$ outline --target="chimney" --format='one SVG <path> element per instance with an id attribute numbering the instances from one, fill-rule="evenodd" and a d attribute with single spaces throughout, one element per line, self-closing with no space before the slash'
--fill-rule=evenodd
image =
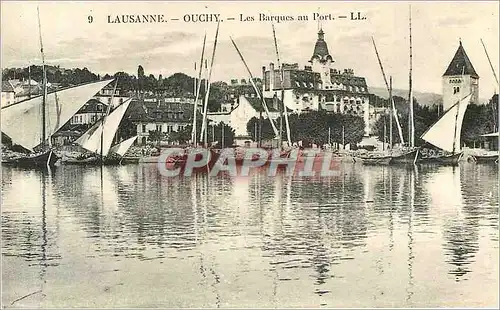
<path id="1" fill-rule="evenodd" d="M 274 63 L 271 62 L 269 66 L 270 70 L 269 82 L 270 88 L 269 86 L 271 92 L 272 90 L 273 92 L 274 88 L 275 74 L 274 67 Z"/>
<path id="2" fill-rule="evenodd" d="M 264 66 L 262 66 L 262 93 L 264 93 L 266 85 L 266 80 L 265 73 L 266 67 Z"/>

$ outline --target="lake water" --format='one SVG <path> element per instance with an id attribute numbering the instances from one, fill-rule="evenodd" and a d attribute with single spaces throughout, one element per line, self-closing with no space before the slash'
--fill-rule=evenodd
<path id="1" fill-rule="evenodd" d="M 462 164 L 458 167 L 422 166 L 417 168 L 371 167 L 344 163 L 338 176 L 325 178 L 254 175 L 247 177 L 209 177 L 205 175 L 171 178 L 161 177 L 153 164 L 87 168 L 74 166 L 61 166 L 50 173 L 2 167 L 2 300 L 5 307 L 383 307 L 496 306 L 498 302 L 499 261 L 498 170 L 497 165 Z"/>

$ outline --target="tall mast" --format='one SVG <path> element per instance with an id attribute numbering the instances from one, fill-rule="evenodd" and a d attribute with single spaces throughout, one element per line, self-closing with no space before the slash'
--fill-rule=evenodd
<path id="1" fill-rule="evenodd" d="M 283 118 L 283 113 L 284 115 L 285 122 L 287 137 L 287 141 L 289 146 L 291 146 L 291 140 L 289 123 L 288 116 L 288 112 L 284 103 L 284 69 L 280 61 L 278 46 L 276 37 L 274 24 L 272 24 L 273 34 L 274 40 L 277 59 L 277 64 L 280 69 L 280 76 L 281 94 L 281 98 L 282 104 L 280 107 L 280 117 Z M 280 142 L 281 142 L 281 137 L 282 133 L 280 130 Z M 280 122 L 280 129 L 281 131 L 282 122 Z M 280 147 L 281 147 L 281 143 L 280 143 Z"/>
<path id="2" fill-rule="evenodd" d="M 481 38 L 481 42 L 483 46 L 485 53 L 489 62 L 490 66 L 491 69 L 495 79 L 497 85 L 495 86 L 499 87 L 499 81 L 497 77 L 496 73 L 493 66 L 488 53 L 485 45 L 482 39 Z M 498 89 L 495 89 L 495 94 L 497 90 Z"/>
<path id="3" fill-rule="evenodd" d="M 392 109 L 394 113 L 394 117 L 398 128 L 398 132 L 401 143 L 402 144 L 404 144 L 404 140 L 400 123 L 396 112 L 397 112 L 395 108 L 394 98 L 391 98 Z M 372 40 L 376 54 L 382 73 L 388 92 L 390 92 L 389 84 L 388 84 L 387 80 L 379 54 L 373 37 L 372 36 Z"/>
<path id="4" fill-rule="evenodd" d="M 198 63 L 194 62 L 194 81 L 193 96 L 196 96 L 197 88 L 197 80 L 196 76 L 197 70 L 197 64 Z"/>
<path id="5" fill-rule="evenodd" d="M 485 51 L 487 57 L 492 71 L 495 78 L 497 89 L 495 89 L 495 94 L 500 86 L 498 79 L 492 64 L 485 45 L 482 39 L 481 38 L 481 42 Z M 499 132 L 500 132 L 500 101 L 498 97 L 497 99 L 498 103 L 497 108 L 497 126 L 496 131 Z M 499 160 L 500 158 L 500 133 L 498 138 Z M 500 194 L 500 190 L 499 188 L 499 192 Z"/>
<path id="6" fill-rule="evenodd" d="M 250 81 L 253 87 L 256 92 L 259 99 L 261 99 L 263 107 L 270 122 L 274 133 L 276 137 L 279 135 L 278 131 L 271 117 L 266 103 L 264 98 L 256 86 L 254 82 L 253 76 L 239 49 L 238 48 L 232 37 L 230 37 L 231 40 L 242 61 L 244 64 L 250 77 Z"/>
<path id="7" fill-rule="evenodd" d="M 393 143 L 393 121 L 392 119 L 394 111 L 393 110 L 391 105 L 390 110 L 390 121 L 389 125 L 390 137 L 390 149 L 392 153 Z M 389 100 L 391 103 L 392 99 L 392 76 L 390 76 L 390 81 L 389 96 Z"/>
<path id="8" fill-rule="evenodd" d="M 413 99 L 412 78 L 412 43 L 411 20 L 411 4 L 409 7 L 409 34 L 410 54 L 410 58 L 409 81 L 409 134 L 409 143 L 410 147 L 414 147 L 414 137 L 415 133 L 414 122 Z"/>
<path id="9" fill-rule="evenodd" d="M 29 91 L 28 94 L 28 98 L 31 98 L 31 65 L 29 65 L 28 70 L 28 87 Z"/>
<path id="10" fill-rule="evenodd" d="M 103 147 L 104 129 L 104 125 L 105 119 L 109 114 L 111 110 L 111 106 L 113 103 L 114 94 L 115 94 L 117 86 L 118 80 L 118 76 L 117 76 L 114 87 L 113 86 L 113 91 L 110 98 L 111 98 L 110 102 L 107 107 L 106 113 L 101 117 L 101 128 L 100 147 L 100 151 L 101 165 L 103 165 Z"/>
<path id="11" fill-rule="evenodd" d="M 40 48 L 42 60 L 43 81 L 42 82 L 42 117 L 42 143 L 45 143 L 46 138 L 46 97 L 47 93 L 46 88 L 46 76 L 45 59 L 42 38 L 41 24 L 40 19 L 39 8 L 37 5 L 37 12 L 38 20 L 39 32 Z M 51 145 L 51 142 L 49 137 L 49 145 Z"/>
<path id="12" fill-rule="evenodd" d="M 218 22 L 215 37 L 213 49 L 211 62 L 208 76 L 207 81 L 207 87 L 205 97 L 204 110 L 203 115 L 202 130 L 200 134 L 200 140 L 202 140 L 203 138 L 204 143 L 207 143 L 207 129 L 206 131 L 207 123 L 207 114 L 208 102 L 210 90 L 210 83 L 212 72 L 214 62 L 217 43 L 220 22 Z"/>
<path id="13" fill-rule="evenodd" d="M 203 65 L 203 61 L 206 42 L 206 33 L 205 33 L 202 50 L 200 62 L 199 74 L 198 77 L 198 82 L 195 99 L 193 113 L 193 118 L 192 139 L 193 144 L 195 148 L 197 145 L 197 137 L 196 133 L 197 125 L 197 113 L 198 103 L 201 85 L 201 78 Z M 195 80 L 196 82 L 196 77 Z"/>

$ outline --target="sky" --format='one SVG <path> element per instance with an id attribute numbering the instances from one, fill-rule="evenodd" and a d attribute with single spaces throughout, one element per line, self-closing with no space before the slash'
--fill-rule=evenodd
<path id="1" fill-rule="evenodd" d="M 103 1 L 61 2 L 1 1 L 1 67 L 19 67 L 41 63 L 37 14 L 37 4 L 40 10 L 41 26 L 46 63 L 67 68 L 86 67 L 93 72 L 102 74 L 120 71 L 136 74 L 138 65 L 143 65 L 146 74 L 161 74 L 165 77 L 180 71 L 195 76 L 194 62 L 199 62 L 204 34 L 207 34 L 206 57 L 211 58 L 217 22 L 184 22 L 184 15 L 219 14 L 222 18 L 211 80 L 229 81 L 233 78 L 248 78 L 246 70 L 228 36 L 234 38 L 254 76 L 261 76 L 261 68 L 276 60 L 271 22 L 258 20 L 259 14 L 294 16 L 294 21 L 274 23 L 282 63 L 298 63 L 302 67 L 309 64 L 317 37 L 318 27 L 322 27 L 328 47 L 338 69 L 353 68 L 356 75 L 366 77 L 368 87 L 386 87 L 370 37 L 374 37 L 387 76 L 393 76 L 394 88 L 407 89 L 409 68 L 409 8 L 411 3 L 413 54 L 413 84 L 416 91 L 442 93 L 442 75 L 457 50 L 460 39 L 480 78 L 480 98 L 490 98 L 497 86 L 480 39 L 485 43 L 497 76 L 499 71 L 499 2 L 362 2 L 311 2 L 168 2 L 107 2 Z M 113 20 L 119 14 L 163 14 L 168 21 L 164 23 L 108 23 L 108 16 Z M 348 15 L 347 19 L 326 20 L 319 23 L 312 18 L 314 13 L 333 16 Z M 359 13 L 367 19 L 354 21 L 350 19 L 351 12 Z M 255 21 L 240 22 L 240 15 L 256 17 Z M 308 21 L 297 21 L 299 15 L 308 15 Z"/>

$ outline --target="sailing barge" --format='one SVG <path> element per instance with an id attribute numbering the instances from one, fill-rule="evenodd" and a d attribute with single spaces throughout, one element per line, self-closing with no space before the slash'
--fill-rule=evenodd
<path id="1" fill-rule="evenodd" d="M 107 80 L 75 86 L 52 92 L 48 94 L 35 97 L 6 106 L 1 108 L 2 132 L 11 138 L 12 142 L 31 152 L 30 154 L 23 156 L 19 156 L 3 162 L 3 164 L 25 167 L 39 167 L 54 166 L 59 158 L 51 148 L 44 148 L 44 145 L 49 144 L 50 136 L 57 131 L 90 99 L 102 88 L 111 82 L 111 80 Z"/>
<path id="2" fill-rule="evenodd" d="M 131 99 L 129 98 L 109 114 L 89 128 L 82 136 L 74 142 L 79 145 L 91 153 L 87 157 L 84 153 L 75 158 L 67 158 L 63 160 L 63 164 L 90 165 L 115 165 L 121 163 L 121 159 L 136 140 L 138 136 L 134 136 L 122 142 L 112 146 L 113 141 L 121 121 L 130 104 Z"/>

